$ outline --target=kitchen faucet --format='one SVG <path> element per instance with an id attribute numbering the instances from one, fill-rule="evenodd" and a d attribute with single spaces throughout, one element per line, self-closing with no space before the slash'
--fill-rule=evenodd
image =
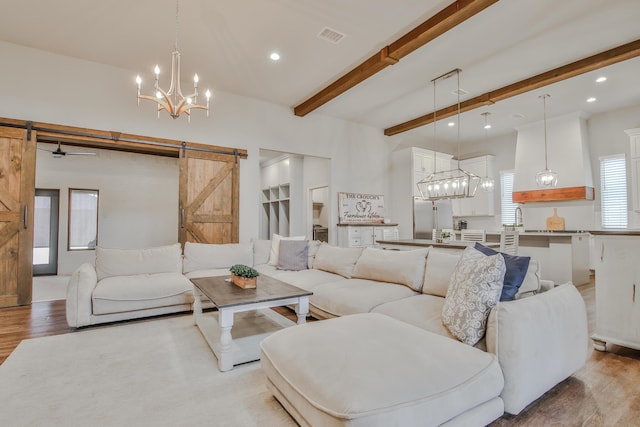
<path id="1" fill-rule="evenodd" d="M 517 206 L 515 210 L 515 225 L 518 226 L 522 226 L 523 224 L 523 215 L 520 206 Z"/>

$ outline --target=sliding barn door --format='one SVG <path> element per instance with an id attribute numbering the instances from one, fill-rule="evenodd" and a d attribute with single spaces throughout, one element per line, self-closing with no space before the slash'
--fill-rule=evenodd
<path id="1" fill-rule="evenodd" d="M 182 150 L 180 161 L 180 186 L 179 237 L 182 244 L 186 242 L 207 243 L 237 243 L 239 238 L 239 157 L 231 155 L 225 155 L 207 152 L 190 150 Z"/>
<path id="2" fill-rule="evenodd" d="M 20 129 L 0 127 L 0 307 L 29 304 L 31 302 L 32 276 L 33 228 L 33 216 L 35 177 L 35 133 Z"/>

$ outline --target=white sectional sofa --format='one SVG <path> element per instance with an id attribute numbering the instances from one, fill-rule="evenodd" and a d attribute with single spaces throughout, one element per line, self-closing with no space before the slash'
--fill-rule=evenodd
<path id="1" fill-rule="evenodd" d="M 228 274 L 228 267 L 237 263 L 252 265 L 261 273 L 313 292 L 310 298 L 310 314 L 321 319 L 368 313 L 399 320 L 404 324 L 458 341 L 442 321 L 442 312 L 451 278 L 461 253 L 430 249 L 401 252 L 370 248 L 340 248 L 317 242 L 308 242 L 307 261 L 298 271 L 280 270 L 273 258 L 271 241 L 255 240 L 250 243 L 222 245 L 187 244 L 182 258 L 179 245 L 136 251 L 118 251 L 97 248 L 96 267 L 84 263 L 70 279 L 67 297 L 67 318 L 71 326 L 78 327 L 100 323 L 189 310 L 193 299 L 188 278 Z M 590 351 L 585 307 L 581 295 L 570 282 L 559 286 L 540 280 L 538 264 L 532 259 L 515 300 L 499 302 L 491 310 L 486 326 L 486 336 L 474 346 L 494 356 L 504 375 L 504 386 L 499 396 L 506 412 L 517 414 L 548 390 L 583 366 Z"/>

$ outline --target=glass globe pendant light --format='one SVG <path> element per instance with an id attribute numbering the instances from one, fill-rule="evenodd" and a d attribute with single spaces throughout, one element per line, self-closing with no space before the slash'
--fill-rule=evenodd
<path id="1" fill-rule="evenodd" d="M 488 169 L 488 158 L 489 157 L 485 156 L 485 176 L 481 178 L 479 186 L 484 192 L 488 192 L 493 191 L 495 183 L 494 179 L 489 176 Z M 481 114 L 484 118 L 485 139 L 486 139 L 487 131 L 491 126 L 488 123 L 488 116 L 492 113 L 488 112 L 485 112 Z"/>
<path id="2" fill-rule="evenodd" d="M 543 99 L 543 110 L 544 114 L 543 118 L 544 122 L 544 136 L 545 158 L 545 169 L 537 173 L 536 178 L 536 183 L 539 188 L 551 188 L 557 186 L 558 174 L 548 168 L 547 140 L 547 134 L 546 111 L 546 98 L 550 97 L 550 95 L 546 94 L 539 97 Z"/>

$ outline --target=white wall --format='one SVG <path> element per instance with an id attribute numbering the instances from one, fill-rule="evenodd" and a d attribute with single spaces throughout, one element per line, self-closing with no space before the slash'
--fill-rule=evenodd
<path id="1" fill-rule="evenodd" d="M 164 245 L 176 242 L 178 237 L 178 159 L 171 158 L 93 149 L 79 150 L 96 152 L 97 156 L 68 156 L 56 158 L 46 151 L 37 150 L 36 167 L 36 188 L 60 189 L 58 255 L 58 274 L 69 274 L 83 262 L 94 262 L 94 251 L 67 251 L 68 203 L 68 188 L 99 189 L 98 244 L 103 247 L 116 248 L 137 248 Z M 38 144 L 40 148 L 53 149 L 52 144 Z"/>
<path id="2" fill-rule="evenodd" d="M 363 192 L 388 195 L 390 190 L 387 177 L 390 146 L 380 129 L 328 117 L 316 111 L 303 118 L 294 116 L 290 108 L 219 91 L 215 92 L 209 119 L 199 112 L 194 113 L 190 125 L 183 116 L 175 121 L 163 113 L 157 120 L 154 105 L 144 101 L 137 107 L 135 97 L 135 72 L 0 42 L 0 56 L 3 60 L 2 77 L 0 81 L 0 117 L 29 120 L 167 138 L 248 150 L 249 158 L 242 161 L 240 177 L 240 242 L 258 236 L 259 222 L 258 216 L 260 175 L 259 168 L 259 148 L 330 158 L 331 200 L 337 200 L 337 191 Z M 337 209 L 331 209 L 329 224 L 337 224 Z M 201 83 L 205 85 L 207 76 L 201 76 Z M 335 225 L 330 230 L 331 235 L 336 232 Z"/>

